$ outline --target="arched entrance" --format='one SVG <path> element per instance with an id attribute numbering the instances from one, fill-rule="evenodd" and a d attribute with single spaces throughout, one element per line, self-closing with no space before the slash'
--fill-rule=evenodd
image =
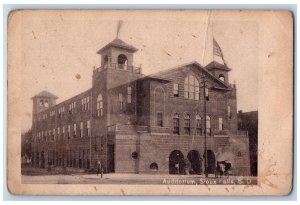
<path id="1" fill-rule="evenodd" d="M 171 152 L 169 158 L 169 174 L 184 174 L 184 170 L 185 166 L 184 161 L 184 156 L 181 151 L 177 150 L 175 150 Z"/>
<path id="2" fill-rule="evenodd" d="M 209 150 L 207 150 L 207 171 L 210 175 L 211 174 L 215 173 L 216 163 L 215 155 L 213 151 Z"/>
<path id="3" fill-rule="evenodd" d="M 199 174 L 197 175 L 201 174 L 202 160 L 200 157 L 200 156 L 199 152 L 195 150 L 191 150 L 188 154 L 187 157 L 189 161 L 191 164 L 191 166 L 189 172 L 191 174 Z"/>

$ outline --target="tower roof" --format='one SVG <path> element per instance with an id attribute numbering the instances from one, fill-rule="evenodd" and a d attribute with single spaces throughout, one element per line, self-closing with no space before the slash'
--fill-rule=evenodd
<path id="1" fill-rule="evenodd" d="M 58 99 L 58 97 L 51 93 L 47 91 L 42 91 L 36 95 L 32 97 L 32 99 L 38 97 L 45 97 L 53 99 Z"/>
<path id="2" fill-rule="evenodd" d="M 133 46 L 126 43 L 118 38 L 115 39 L 99 50 L 97 53 L 100 54 L 105 50 L 110 47 L 115 47 L 124 49 L 134 52 L 136 52 L 138 49 L 134 47 Z"/>
<path id="3" fill-rule="evenodd" d="M 218 69 L 220 70 L 231 71 L 230 67 L 229 69 L 228 66 L 220 63 L 216 61 L 213 61 L 211 62 L 207 65 L 205 67 L 207 70 Z"/>

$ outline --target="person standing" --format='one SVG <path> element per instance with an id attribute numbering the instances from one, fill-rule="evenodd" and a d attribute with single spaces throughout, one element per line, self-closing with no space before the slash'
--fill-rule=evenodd
<path id="1" fill-rule="evenodd" d="M 101 163 L 99 159 L 97 162 L 96 168 L 97 172 L 97 176 L 98 176 L 101 170 Z"/>

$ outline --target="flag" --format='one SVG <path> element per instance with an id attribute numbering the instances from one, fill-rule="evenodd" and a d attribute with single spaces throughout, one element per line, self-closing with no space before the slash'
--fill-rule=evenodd
<path id="1" fill-rule="evenodd" d="M 213 37 L 213 55 L 220 56 L 223 60 L 223 54 L 221 49 L 219 45 L 215 39 Z"/>
<path id="2" fill-rule="evenodd" d="M 226 62 L 225 62 L 221 48 L 215 39 L 213 37 L 213 55 L 221 57 L 224 63 L 225 66 L 226 64 Z"/>

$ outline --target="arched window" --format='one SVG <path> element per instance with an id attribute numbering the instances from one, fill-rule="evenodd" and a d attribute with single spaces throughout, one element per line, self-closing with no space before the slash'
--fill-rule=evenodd
<path id="1" fill-rule="evenodd" d="M 196 134 L 197 136 L 201 136 L 202 134 L 202 122 L 201 118 L 199 114 L 197 114 L 196 117 Z"/>
<path id="2" fill-rule="evenodd" d="M 187 113 L 184 117 L 184 134 L 186 135 L 190 135 L 190 115 L 188 114 Z"/>
<path id="3" fill-rule="evenodd" d="M 122 69 L 126 69 L 128 61 L 126 55 L 122 54 L 121 53 L 118 57 L 118 68 Z"/>
<path id="4" fill-rule="evenodd" d="M 173 116 L 173 134 L 175 134 L 179 135 L 179 114 L 177 113 L 176 112 Z"/>
<path id="5" fill-rule="evenodd" d="M 206 118 L 206 133 L 209 135 L 211 135 L 211 120 L 210 116 L 207 115 Z"/>
<path id="6" fill-rule="evenodd" d="M 42 100 L 40 100 L 39 104 L 40 106 L 44 106 L 44 101 Z"/>
<path id="7" fill-rule="evenodd" d="M 49 107 L 49 105 L 48 100 L 45 100 L 44 105 L 45 107 Z"/>
<path id="8" fill-rule="evenodd" d="M 158 171 L 158 167 L 157 163 L 153 162 L 155 163 L 151 163 L 150 166 L 150 170 L 154 171 Z"/>
<path id="9" fill-rule="evenodd" d="M 185 78 L 184 85 L 184 97 L 187 99 L 192 99 L 199 100 L 199 82 L 194 76 L 190 74 Z"/>
<path id="10" fill-rule="evenodd" d="M 97 98 L 97 114 L 98 118 L 99 116 L 103 116 L 103 98 L 101 94 L 99 94 Z"/>
<path id="11" fill-rule="evenodd" d="M 219 78 L 222 82 L 225 82 L 225 76 L 222 74 L 221 75 L 220 73 Z"/>

